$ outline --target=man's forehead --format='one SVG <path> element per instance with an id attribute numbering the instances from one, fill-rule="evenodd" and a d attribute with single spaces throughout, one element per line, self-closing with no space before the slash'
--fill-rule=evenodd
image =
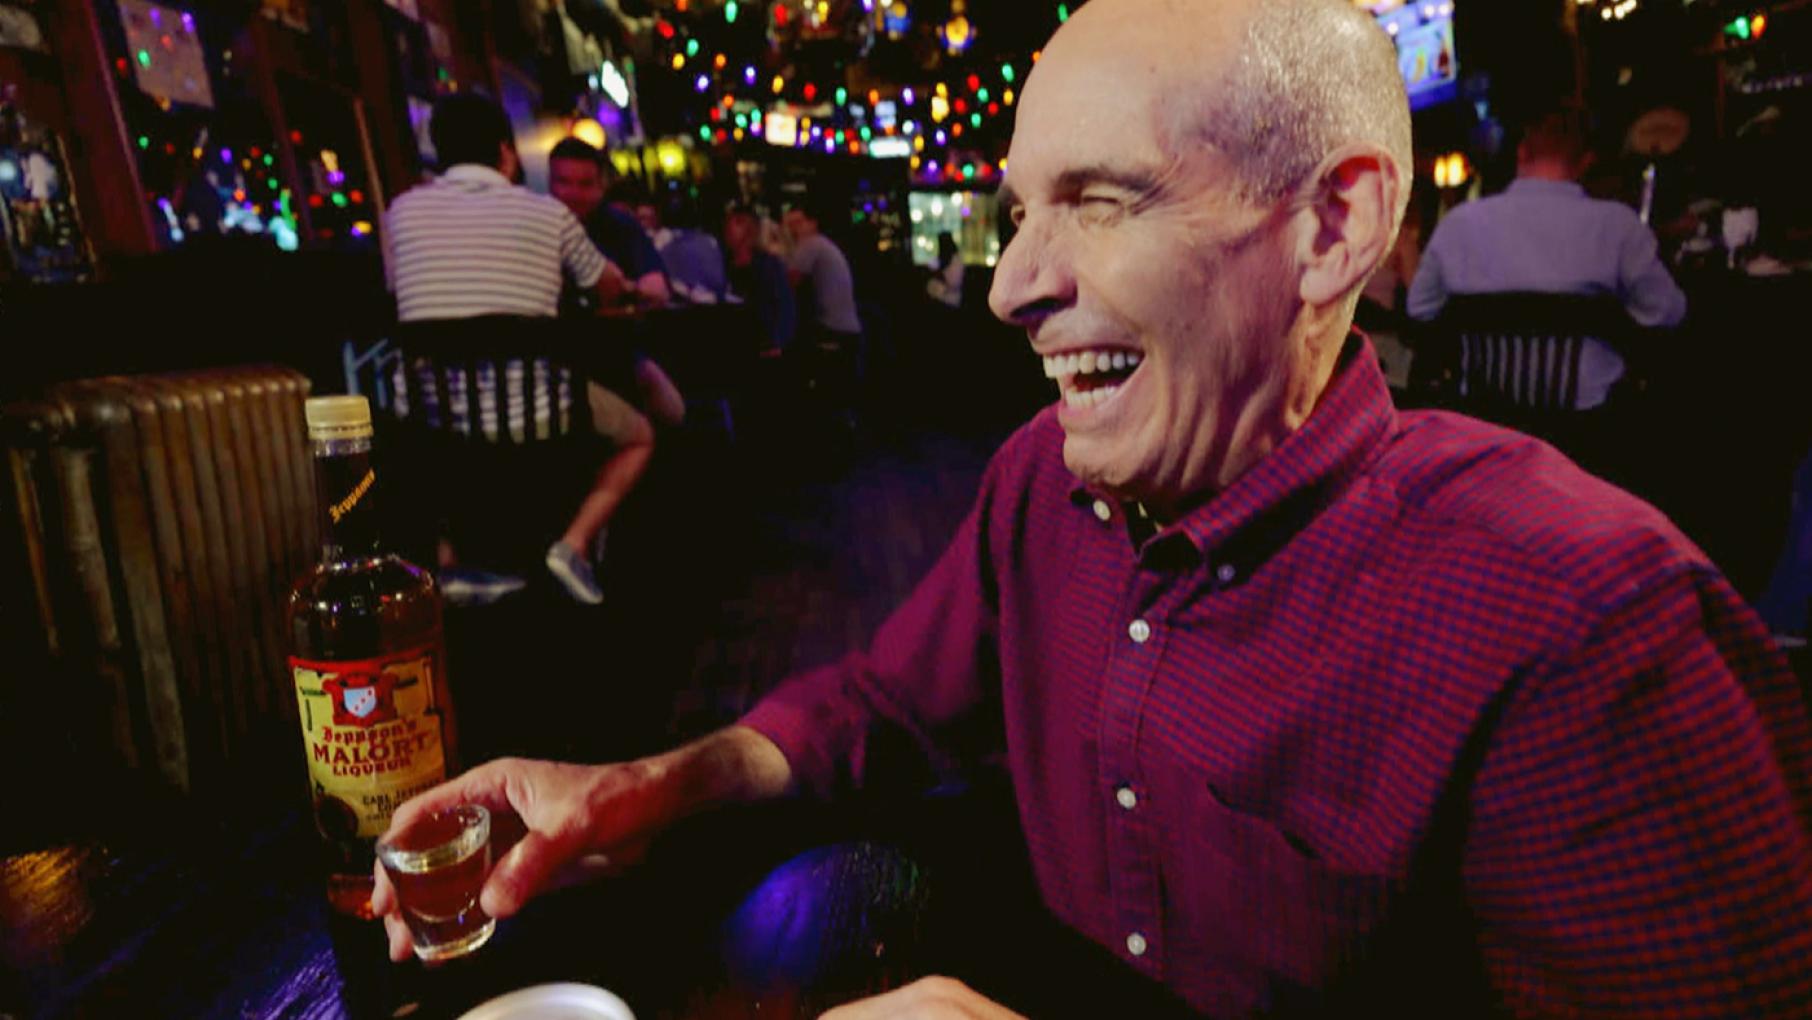
<path id="1" fill-rule="evenodd" d="M 1058 33 L 1024 86 L 1009 156 L 1009 192 L 1024 197 L 1082 169 L 1101 168 L 1143 171 L 1170 164 L 1177 156 L 1175 126 L 1211 101 L 1236 50 L 1234 32 L 1243 22 L 1241 2 L 1211 3 L 1194 0 L 1095 0 Z"/>

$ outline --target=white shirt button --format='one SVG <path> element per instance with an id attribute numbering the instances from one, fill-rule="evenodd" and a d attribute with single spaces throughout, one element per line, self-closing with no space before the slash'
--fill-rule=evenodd
<path id="1" fill-rule="evenodd" d="M 1223 563 L 1217 570 L 1216 575 L 1219 581 L 1223 584 L 1228 584 L 1234 581 L 1237 573 L 1235 566 L 1230 563 Z"/>
<path id="2" fill-rule="evenodd" d="M 1104 501 L 1098 500 L 1093 503 L 1093 509 L 1094 513 L 1099 520 L 1104 523 L 1110 522 L 1112 518 L 1112 508 Z"/>
<path id="3" fill-rule="evenodd" d="M 1116 793 L 1116 801 L 1123 808 L 1130 811 L 1136 808 L 1138 803 L 1138 798 L 1134 790 L 1129 787 L 1120 787 Z"/>
<path id="4" fill-rule="evenodd" d="M 1151 638 L 1152 629 L 1148 622 L 1139 618 L 1131 623 L 1128 630 L 1129 635 L 1134 642 L 1144 644 Z"/>
<path id="5" fill-rule="evenodd" d="M 1126 945 L 1130 954 L 1136 957 L 1143 956 L 1148 948 L 1147 940 L 1142 934 L 1135 932 L 1127 935 Z"/>

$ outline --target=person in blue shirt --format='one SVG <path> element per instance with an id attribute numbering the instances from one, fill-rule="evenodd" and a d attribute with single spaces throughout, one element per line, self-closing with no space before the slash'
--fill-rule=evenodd
<path id="1" fill-rule="evenodd" d="M 1613 296 L 1639 327 L 1673 327 L 1685 319 L 1687 299 L 1659 258 L 1656 237 L 1629 206 L 1590 197 L 1577 181 L 1592 163 L 1583 116 L 1574 110 L 1552 112 L 1531 122 L 1518 148 L 1517 177 L 1504 193 L 1455 207 L 1441 220 L 1427 246 L 1408 293 L 1407 310 L 1415 320 L 1435 320 L 1451 296 L 1513 292 Z M 1576 408 L 1582 411 L 1602 405 L 1625 370 L 1624 360 L 1608 346 L 1593 340 L 1583 352 Z"/>

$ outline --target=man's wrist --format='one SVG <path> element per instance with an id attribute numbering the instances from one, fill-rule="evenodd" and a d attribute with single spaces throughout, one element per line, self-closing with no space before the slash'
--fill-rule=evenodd
<path id="1" fill-rule="evenodd" d="M 656 827 L 665 827 L 694 814 L 720 807 L 771 799 L 785 795 L 791 788 L 791 772 L 784 756 L 769 738 L 747 727 L 731 726 L 671 752 L 628 764 L 636 782 L 653 795 L 649 804 Z"/>

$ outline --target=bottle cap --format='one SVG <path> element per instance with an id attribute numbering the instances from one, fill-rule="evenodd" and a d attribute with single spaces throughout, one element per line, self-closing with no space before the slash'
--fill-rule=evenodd
<path id="1" fill-rule="evenodd" d="M 328 396 L 307 399 L 305 406 L 305 415 L 310 439 L 315 441 L 366 438 L 373 435 L 372 417 L 367 399 L 362 396 Z"/>

